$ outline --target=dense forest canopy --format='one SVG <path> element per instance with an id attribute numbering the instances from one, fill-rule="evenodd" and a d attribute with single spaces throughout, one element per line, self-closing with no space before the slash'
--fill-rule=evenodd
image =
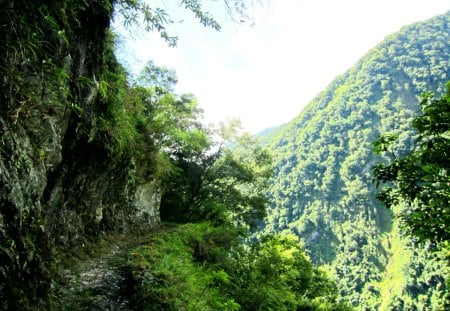
<path id="1" fill-rule="evenodd" d="M 371 143 L 384 133 L 390 133 L 399 138 L 392 144 L 398 156 L 406 154 L 413 147 L 417 134 L 410 124 L 420 111 L 419 99 L 420 93 L 429 91 L 444 95 L 446 81 L 450 79 L 449 65 L 449 13 L 426 21 L 411 25 L 390 36 L 369 52 L 351 69 L 337 78 L 305 108 L 299 116 L 288 124 L 270 133 L 268 145 L 275 151 L 275 170 L 269 193 L 271 205 L 265 232 L 292 232 L 300 238 L 313 262 L 324 266 L 335 275 L 341 295 L 349 298 L 352 304 L 360 308 L 403 309 L 445 309 L 448 303 L 448 296 L 445 284 L 445 263 L 432 259 L 440 255 L 430 251 L 436 248 L 431 244 L 417 246 L 414 241 L 405 238 L 392 214 L 377 199 L 371 168 L 381 157 L 374 154 Z"/>

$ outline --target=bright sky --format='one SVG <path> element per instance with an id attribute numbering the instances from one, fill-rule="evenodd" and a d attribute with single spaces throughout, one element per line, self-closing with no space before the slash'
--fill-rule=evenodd
<path id="1" fill-rule="evenodd" d="M 267 4 L 257 7 L 252 11 L 254 23 L 235 24 L 224 16 L 218 0 L 212 10 L 221 22 L 222 30 L 218 32 L 201 26 L 190 18 L 189 12 L 180 9 L 175 5 L 165 8 L 177 19 L 184 19 L 183 24 L 175 24 L 169 31 L 180 38 L 176 48 L 171 48 L 155 34 L 141 35 L 138 39 L 124 38 L 118 54 L 130 71 L 138 72 L 147 60 L 152 60 L 158 65 L 175 69 L 179 79 L 176 91 L 180 93 L 194 93 L 204 111 L 206 122 L 218 122 L 235 116 L 241 120 L 246 130 L 254 133 L 289 121 L 296 117 L 306 105 L 338 75 L 343 73 L 386 36 L 397 31 L 404 25 L 444 13 L 450 9 L 450 0 L 272 0 Z"/>

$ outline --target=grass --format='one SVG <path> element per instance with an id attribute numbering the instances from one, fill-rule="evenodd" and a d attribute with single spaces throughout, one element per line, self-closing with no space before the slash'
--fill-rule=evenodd
<path id="1" fill-rule="evenodd" d="M 134 307 L 144 310 L 157 310 L 161 309 L 170 310 L 237 310 L 238 306 L 233 299 L 227 298 L 224 294 L 219 283 L 227 279 L 225 272 L 212 262 L 211 258 L 217 259 L 217 250 L 221 248 L 217 243 L 225 232 L 219 232 L 225 230 L 212 227 L 209 223 L 187 224 L 169 228 L 159 234 L 145 244 L 137 247 L 129 252 L 128 262 L 133 282 L 133 297 Z M 199 258 L 208 258 L 208 254 L 212 256 L 208 259 L 199 261 Z"/>

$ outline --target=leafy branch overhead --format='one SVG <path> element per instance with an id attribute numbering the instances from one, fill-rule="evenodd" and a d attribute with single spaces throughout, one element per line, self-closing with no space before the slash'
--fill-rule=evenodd
<path id="1" fill-rule="evenodd" d="M 123 19 L 124 26 L 128 29 L 143 29 L 150 32 L 155 31 L 159 33 L 162 39 L 166 41 L 169 46 L 177 46 L 178 37 L 171 35 L 167 28 L 171 24 L 175 23 L 174 18 L 167 11 L 167 9 L 150 4 L 149 1 L 141 0 L 117 0 L 117 9 L 118 13 Z M 179 0 L 177 5 L 191 12 L 194 16 L 203 26 L 211 28 L 218 31 L 222 30 L 219 22 L 208 12 L 204 10 L 203 3 L 208 2 L 214 5 L 214 0 L 207 1 L 197 0 Z M 243 22 L 249 19 L 248 12 L 254 5 L 253 0 L 222 0 L 225 6 L 229 15 L 233 20 Z"/>

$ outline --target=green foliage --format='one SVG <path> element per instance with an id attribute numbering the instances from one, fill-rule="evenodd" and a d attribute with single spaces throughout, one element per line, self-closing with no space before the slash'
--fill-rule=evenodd
<path id="1" fill-rule="evenodd" d="M 69 77 L 68 59 L 64 57 L 70 51 L 67 36 L 68 30 L 64 20 L 73 18 L 72 14 L 76 13 L 77 7 L 63 17 L 57 18 L 54 13 L 55 8 L 43 3 L 29 3 L 25 1 L 15 1 L 8 4 L 4 3 L 1 18 L 8 27 L 2 27 L 0 34 L 2 38 L 1 52 L 2 56 L 1 64 L 2 82 L 1 111 L 4 116 L 9 116 L 15 123 L 29 119 L 36 113 L 53 113 L 65 107 L 69 90 L 67 86 Z M 27 122 L 21 122 L 25 127 Z M 52 79 L 48 79 L 51 75 Z"/>
<path id="2" fill-rule="evenodd" d="M 142 85 L 128 86 L 126 74 L 116 61 L 111 52 L 105 55 L 106 65 L 101 78 L 99 94 L 99 118 L 97 122 L 95 138 L 99 143 L 105 146 L 114 157 L 128 157 L 132 159 L 134 165 L 139 168 L 133 176 L 139 181 L 144 181 L 150 179 L 156 179 L 163 182 L 177 170 L 173 162 L 177 154 L 183 154 L 188 158 L 196 156 L 209 144 L 209 140 L 199 121 L 199 116 L 201 112 L 197 107 L 196 99 L 191 95 L 177 95 L 169 92 L 176 80 L 174 72 L 158 67 L 151 63 L 142 71 Z"/>
<path id="3" fill-rule="evenodd" d="M 393 246 L 400 243 L 386 243 L 386 239 L 393 239 L 391 235 L 397 224 L 392 222 L 392 213 L 383 207 L 377 199 L 370 169 L 373 164 L 383 159 L 389 161 L 388 155 L 375 155 L 371 143 L 382 133 L 391 133 L 383 141 L 379 140 L 376 147 L 382 152 L 390 142 L 400 156 L 411 150 L 417 135 L 409 126 L 419 110 L 419 95 L 428 89 L 442 94 L 444 82 L 450 79 L 449 13 L 423 23 L 419 23 L 403 28 L 400 32 L 389 37 L 365 55 L 356 65 L 334 81 L 308 105 L 298 117 L 288 124 L 269 133 L 270 139 L 267 144 L 274 153 L 275 167 L 269 193 L 270 206 L 264 231 L 294 233 L 299 237 L 312 261 L 327 268 L 338 282 L 339 293 L 360 309 L 372 309 L 382 300 L 380 287 L 387 279 L 386 269 L 393 257 Z M 419 294 L 407 289 L 406 276 L 398 285 L 401 299 L 417 302 L 419 295 L 425 295 L 429 299 L 445 294 L 445 281 L 438 284 L 431 282 L 427 292 Z M 424 260 L 426 252 L 418 251 L 422 248 L 411 243 L 412 254 L 407 262 L 422 262 L 440 280 L 446 272 L 436 261 Z M 400 304 L 394 297 L 392 302 L 392 308 Z M 435 173 L 435 168 L 427 166 L 430 171 Z M 396 235 L 395 239 L 402 239 L 401 235 Z M 396 269 L 405 269 L 397 265 Z"/>
<path id="4" fill-rule="evenodd" d="M 271 158 L 266 149 L 262 148 L 248 136 L 240 137 L 232 150 L 224 147 L 234 139 L 237 131 L 232 127 L 218 129 L 220 141 L 212 144 L 213 131 L 204 127 L 200 121 L 201 112 L 194 97 L 188 94 L 178 95 L 170 91 L 176 81 L 174 72 L 150 63 L 142 71 L 140 84 L 132 87 L 126 86 L 126 76 L 116 63 L 112 55 L 105 55 L 107 65 L 101 77 L 100 90 L 100 118 L 96 125 L 96 139 L 99 144 L 105 145 L 115 158 L 130 157 L 137 169 L 132 176 L 139 182 L 155 178 L 161 185 L 164 191 L 161 207 L 161 214 L 163 219 L 179 221 L 199 221 L 208 219 L 223 223 L 232 222 L 241 226 L 255 226 L 265 214 L 266 202 L 264 193 L 271 170 Z"/>
<path id="5" fill-rule="evenodd" d="M 98 111 L 98 120 L 95 125 L 95 138 L 99 145 L 105 145 L 109 152 L 118 156 L 123 154 L 130 153 L 137 147 L 136 142 L 140 140 L 139 134 L 137 130 L 136 121 L 140 116 L 141 110 L 135 106 L 139 105 L 132 91 L 127 88 L 126 73 L 116 61 L 113 52 L 113 42 L 114 38 L 111 33 L 109 36 L 108 49 L 104 56 L 104 69 L 100 78 L 99 86 Z M 96 83 L 90 79 L 86 78 L 86 83 Z"/>
<path id="6" fill-rule="evenodd" d="M 298 240 L 294 235 L 284 237 L 274 236 L 266 236 L 256 243 L 252 244 L 249 250 L 245 251 L 235 259 L 236 269 L 231 276 L 237 280 L 232 284 L 233 296 L 244 310 L 351 310 L 343 304 L 336 304 L 337 293 L 335 285 L 331 283 L 322 271 L 314 268 L 304 254 Z"/>
<path id="7" fill-rule="evenodd" d="M 129 29 L 143 28 L 147 31 L 157 31 L 160 35 L 170 46 L 176 46 L 178 38 L 169 34 L 166 27 L 175 22 L 167 12 L 167 8 L 156 7 L 141 0 L 116 0 L 118 12 L 123 19 L 124 25 Z M 219 31 L 221 27 L 214 17 L 203 9 L 201 0 L 180 0 L 178 4 L 194 14 L 195 18 L 204 26 L 213 28 L 215 30 Z M 224 0 L 230 14 L 236 13 L 242 16 L 247 9 L 246 1 L 233 1 L 234 5 L 231 5 L 231 2 Z"/>
<path id="8" fill-rule="evenodd" d="M 139 100 L 140 129 L 153 144 L 164 163 L 159 163 L 158 167 L 166 167 L 162 185 L 165 190 L 161 206 L 161 214 L 163 219 L 179 221 L 195 221 L 210 219 L 219 222 L 233 222 L 242 224 L 252 224 L 264 215 L 265 207 L 264 190 L 267 185 L 267 180 L 270 175 L 270 158 L 266 151 L 248 137 L 233 151 L 223 148 L 226 140 L 219 143 L 220 147 L 212 143 L 211 132 L 200 123 L 201 111 L 192 95 L 177 95 L 170 93 L 166 85 L 167 79 L 151 78 L 153 86 L 149 88 L 134 87 L 133 92 Z M 148 77 L 166 75 L 167 71 L 153 65 L 147 66 L 143 74 Z M 233 129 L 221 129 L 224 139 L 232 139 Z"/>
<path id="9" fill-rule="evenodd" d="M 169 46 L 177 46 L 178 37 L 170 35 L 169 26 L 176 22 L 170 13 L 170 6 L 166 5 L 158 7 L 143 0 L 115 0 L 116 8 L 118 15 L 123 21 L 125 27 L 131 31 L 144 28 L 147 31 L 155 31 L 159 33 L 161 38 L 167 42 Z M 196 20 L 205 27 L 209 27 L 217 31 L 221 29 L 219 22 L 209 12 L 205 11 L 204 6 L 217 5 L 214 0 L 179 0 L 178 5 L 193 14 Z M 255 7 L 256 0 L 223 0 L 223 4 L 226 8 L 228 14 L 231 19 L 235 21 L 243 22 L 251 19 L 249 11 Z"/>
<path id="10" fill-rule="evenodd" d="M 173 92 L 173 87 L 178 81 L 175 71 L 173 69 L 169 69 L 165 67 L 160 67 L 155 65 L 153 61 L 149 60 L 146 64 L 142 70 L 137 80 L 137 84 L 146 88 L 153 87 L 159 87 L 171 92 Z"/>
<path id="11" fill-rule="evenodd" d="M 450 298 L 444 287 L 442 290 L 433 290 L 430 294 L 430 288 L 434 287 L 438 284 L 445 285 L 445 276 L 439 271 L 445 271 L 446 267 L 446 261 L 444 256 L 436 251 L 436 247 L 427 242 L 424 247 L 418 248 L 413 241 L 403 238 L 404 233 L 400 226 L 396 224 L 390 236 L 387 236 L 385 242 L 390 245 L 391 257 L 386 268 L 386 277 L 380 284 L 380 301 L 379 310 L 395 310 L 399 308 L 415 310 L 447 310 L 450 306 Z M 395 222 L 400 221 L 396 218 Z"/>
<path id="12" fill-rule="evenodd" d="M 267 150 L 261 147 L 249 137 L 241 137 L 232 150 L 221 147 L 224 143 L 215 150 L 215 145 L 209 145 L 196 154 L 183 152 L 175 154 L 175 165 L 181 170 L 172 177 L 169 189 L 163 197 L 161 208 L 161 214 L 163 219 L 178 221 L 197 221 L 207 219 L 221 223 L 227 223 L 231 222 L 242 227 L 254 227 L 265 214 L 266 204 L 265 191 L 268 179 L 271 174 L 271 158 Z"/>
<path id="13" fill-rule="evenodd" d="M 449 157 L 450 151 L 450 83 L 447 83 L 447 93 L 442 95 L 440 99 L 435 99 L 431 93 L 424 93 L 421 100 L 422 114 L 415 118 L 412 123 L 419 134 L 410 153 L 397 157 L 395 150 L 389 150 L 388 139 L 381 137 L 377 142 L 383 141 L 382 152 L 390 151 L 391 161 L 386 164 L 377 164 L 373 169 L 376 180 L 386 185 L 380 191 L 378 197 L 389 207 L 400 203 L 408 205 L 399 214 L 412 234 L 422 240 L 430 240 L 434 242 L 450 241 L 450 212 L 447 207 L 450 199 L 450 186 L 448 174 L 450 167 Z"/>
<path id="14" fill-rule="evenodd" d="M 209 223 L 181 225 L 175 228 L 169 228 L 152 241 L 132 251 L 129 256 L 129 264 L 135 295 L 133 300 L 135 307 L 144 310 L 257 310 L 351 310 L 344 304 L 336 303 L 336 289 L 323 272 L 315 269 L 303 254 L 296 239 L 292 237 L 281 238 L 275 237 L 268 237 L 247 249 L 238 246 L 237 231 L 233 227 L 213 226 Z"/>
<path id="15" fill-rule="evenodd" d="M 165 40 L 170 46 L 176 46 L 178 38 L 173 36 L 170 36 L 166 30 L 167 25 L 173 22 L 170 17 L 164 9 L 158 7 L 154 7 L 141 0 L 121 0 L 117 2 L 117 9 L 120 15 L 123 16 L 124 24 L 127 28 L 133 28 L 142 27 L 147 31 L 156 31 L 160 33 L 161 38 Z"/>
<path id="16" fill-rule="evenodd" d="M 153 241 L 130 252 L 129 263 L 134 295 L 132 301 L 133 307 L 142 310 L 178 310 L 182 309 L 189 310 L 236 310 L 236 304 L 231 297 L 222 296 L 220 290 L 217 285 L 227 281 L 228 276 L 220 267 L 227 257 L 227 249 L 236 244 L 236 233 L 232 228 L 214 227 L 205 223 L 194 225 L 190 224 L 178 227 L 168 228 L 166 232 L 157 235 Z"/>

